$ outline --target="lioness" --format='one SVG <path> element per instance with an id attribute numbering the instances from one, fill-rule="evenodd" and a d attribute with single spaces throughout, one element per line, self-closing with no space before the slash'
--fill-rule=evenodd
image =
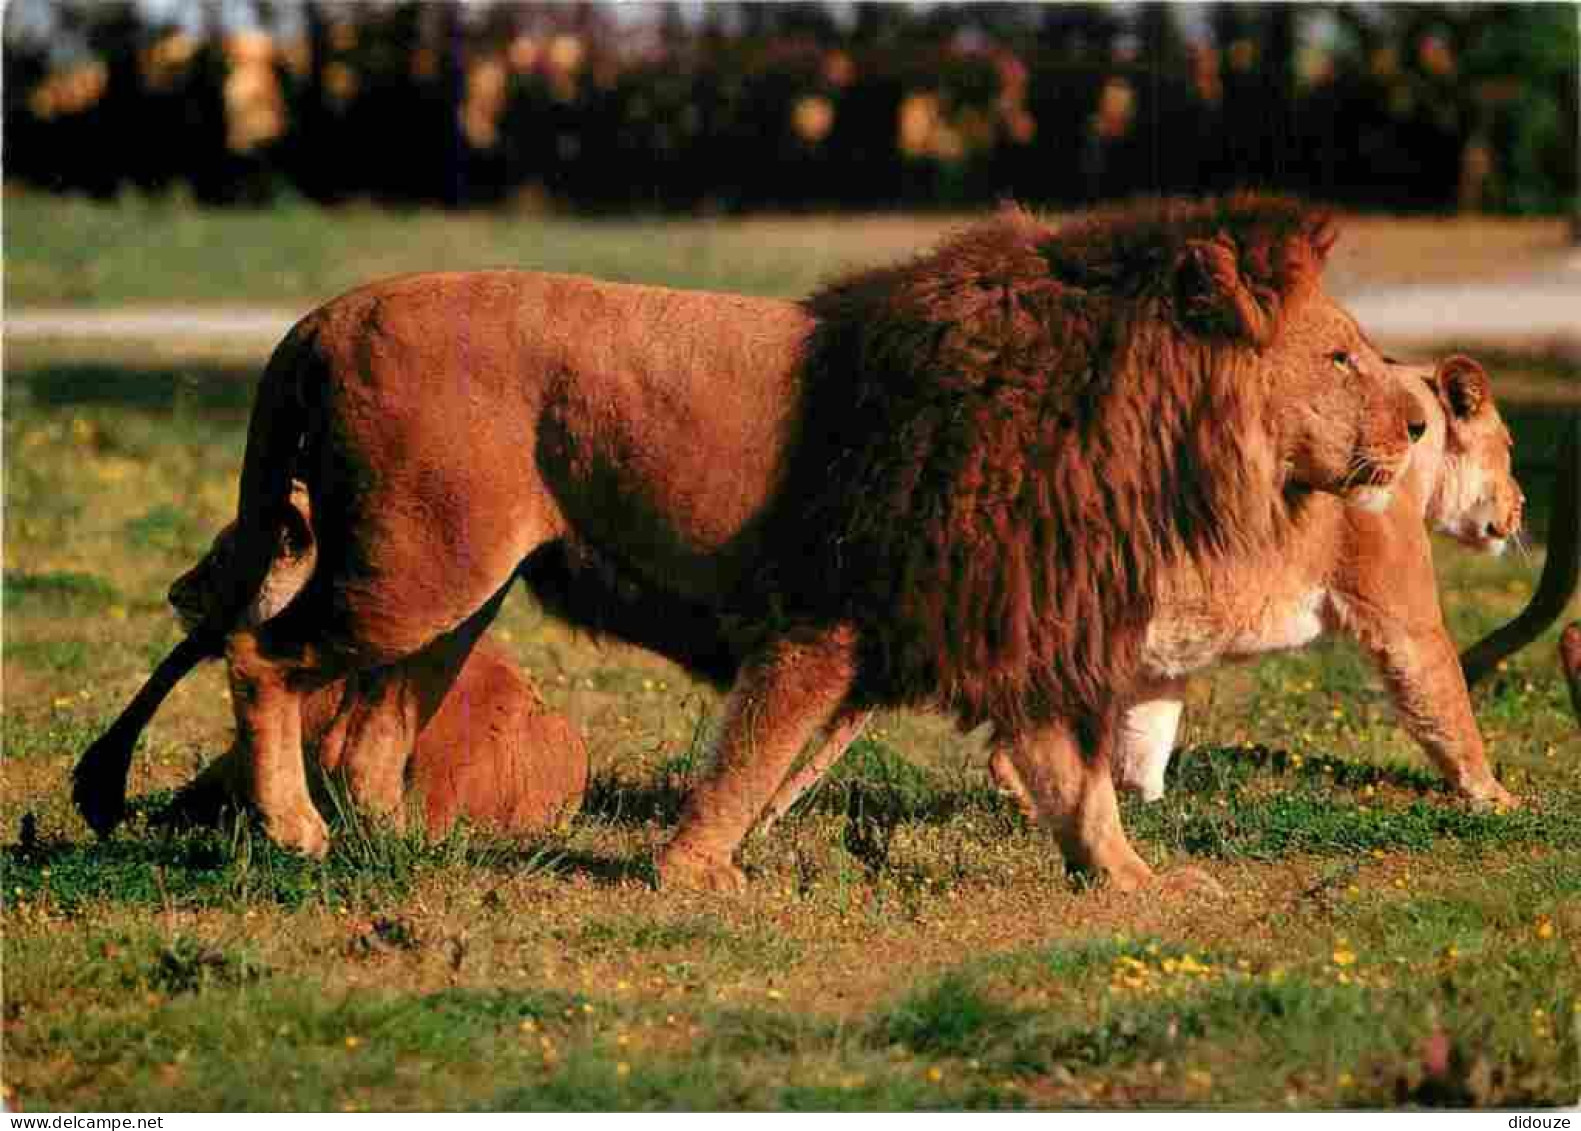
<path id="1" fill-rule="evenodd" d="M 412 662 L 383 672 L 352 672 L 303 696 L 301 730 L 308 767 L 316 779 L 335 774 L 368 725 L 378 725 L 386 698 L 411 700 L 427 722 L 419 732 L 405 769 L 404 794 L 419 801 L 428 834 L 444 835 L 460 817 L 478 827 L 509 835 L 539 832 L 579 806 L 587 785 L 589 763 L 585 741 L 566 717 L 552 712 L 506 652 L 485 637 L 472 649 L 449 687 L 436 682 L 433 664 Z M 282 530 L 282 542 L 263 585 L 257 614 L 265 619 L 291 600 L 312 573 L 316 551 L 308 496 L 304 485 L 294 485 L 290 502 L 295 515 Z M 204 622 L 228 587 L 229 572 L 234 566 L 234 526 L 222 530 L 209 553 L 170 587 L 169 601 L 189 632 Z M 240 751 L 234 746 L 179 792 L 164 817 L 178 821 L 212 822 L 222 808 L 246 795 Z"/>
<path id="2" fill-rule="evenodd" d="M 1452 357 L 1435 371 L 1410 377 L 1420 394 L 1430 427 L 1388 509 L 1379 515 L 1334 505 L 1328 498 L 1314 498 L 1288 551 L 1276 560 L 1248 560 L 1210 585 L 1202 578 L 1184 574 L 1169 586 L 1145 645 L 1149 676 L 1127 718 L 1116 761 L 1117 782 L 1149 799 L 1160 798 L 1182 706 L 1183 676 L 1214 662 L 1300 647 L 1328 632 L 1353 636 L 1378 667 L 1404 725 L 1461 794 L 1481 803 L 1513 806 L 1517 802 L 1490 774 L 1455 645 L 1444 626 L 1424 522 L 1473 549 L 1498 555 L 1521 526 L 1525 498 L 1511 473 L 1511 436 L 1495 405 L 1485 370 L 1467 357 Z"/>
<path id="3" fill-rule="evenodd" d="M 745 882 L 732 854 L 812 735 L 875 706 L 940 706 L 966 726 L 990 721 L 1070 865 L 1134 889 L 1153 875 L 1121 832 L 1109 764 L 1122 712 L 1144 674 L 1144 637 L 1165 575 L 1287 545 L 1296 511 L 1318 490 L 1384 506 L 1426 421 L 1352 318 L 1323 293 L 1319 275 L 1333 235 L 1325 219 L 1289 202 L 1240 196 L 1206 203 L 1134 206 L 1057 231 L 1010 209 L 907 264 L 859 274 L 796 304 L 509 271 L 411 276 L 358 289 L 306 316 L 274 352 L 258 391 L 241 479 L 234 586 L 226 603 L 171 659 L 173 670 L 223 639 L 251 799 L 273 839 L 310 854 L 325 851 L 328 831 L 307 794 L 300 735 L 302 694 L 348 672 L 422 661 L 453 674 L 525 560 L 560 546 L 582 547 L 653 588 L 717 612 L 741 658 L 709 776 L 695 787 L 657 864 L 662 881 L 725 888 Z M 423 705 L 392 697 L 342 761 L 355 798 L 374 809 L 392 809 Z M 296 478 L 308 485 L 320 541 L 316 567 L 299 595 L 268 620 L 254 615 Z M 125 783 L 96 784 L 123 759 L 118 732 L 79 765 L 77 802 L 92 822 L 116 812 Z"/>

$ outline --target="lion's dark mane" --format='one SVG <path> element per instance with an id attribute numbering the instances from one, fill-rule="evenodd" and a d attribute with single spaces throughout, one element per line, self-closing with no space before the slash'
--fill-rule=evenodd
<path id="1" fill-rule="evenodd" d="M 827 287 L 805 302 L 818 324 L 806 348 L 803 424 L 785 484 L 772 598 L 794 615 L 855 621 L 864 641 L 861 690 L 877 704 L 939 703 L 968 727 L 987 720 L 1008 733 L 1047 717 L 1104 717 L 1134 676 L 1162 570 L 1186 557 L 1203 563 L 1277 539 L 1286 521 L 1269 443 L 1243 442 L 1265 433 L 1266 384 L 1251 368 L 1255 348 L 1276 340 L 1282 311 L 1315 276 L 1328 240 L 1326 222 L 1287 200 L 1239 197 L 1199 204 L 1157 203 L 1101 214 L 1057 232 L 1013 207 L 909 263 L 861 273 Z M 1232 247 L 1260 342 L 1238 340 L 1179 288 L 1181 261 L 1193 239 Z"/>

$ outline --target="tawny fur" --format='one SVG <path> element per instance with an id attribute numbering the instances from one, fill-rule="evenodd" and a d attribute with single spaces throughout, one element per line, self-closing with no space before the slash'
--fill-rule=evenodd
<path id="1" fill-rule="evenodd" d="M 442 703 L 419 733 L 402 779 L 403 809 L 416 809 L 429 836 L 445 836 L 458 820 L 496 834 L 517 837 L 542 833 L 578 810 L 587 787 L 589 764 L 585 740 L 566 717 L 549 709 L 534 686 L 520 672 L 511 656 L 486 638 L 474 647 L 453 684 L 442 692 L 425 666 L 405 664 L 375 681 L 360 672 L 332 682 L 303 697 L 301 734 L 315 795 L 321 795 L 341 768 L 346 748 L 387 695 L 425 700 L 442 693 Z M 247 794 L 241 753 L 234 745 L 177 794 L 166 817 L 180 821 L 211 823 L 225 807 L 238 807 Z"/>
<path id="2" fill-rule="evenodd" d="M 1237 198 L 1197 205 L 1139 206 L 1057 232 L 1012 209 L 905 266 L 859 275 L 798 305 L 512 272 L 415 276 L 356 290 L 305 318 L 275 352 L 259 389 L 242 476 L 235 585 L 220 616 L 253 802 L 278 841 L 314 853 L 327 843 L 301 771 L 299 698 L 316 684 L 477 639 L 522 563 L 556 545 L 716 620 L 740 664 L 711 774 L 696 787 L 658 864 L 665 880 L 733 887 L 742 879 L 729 858 L 807 740 L 874 704 L 926 704 L 995 724 L 1071 863 L 1134 887 L 1150 874 L 1119 830 L 1107 760 L 1119 708 L 1141 675 L 1143 635 L 1169 570 L 1281 546 L 1295 508 L 1315 490 L 1351 496 L 1390 487 L 1406 466 L 1417 412 L 1351 318 L 1322 294 L 1318 273 L 1331 236 L 1325 222 L 1286 202 Z M 277 617 L 250 627 L 238 619 L 261 589 L 296 475 L 310 491 L 321 537 L 312 580 Z M 387 784 L 425 720 L 420 709 L 395 704 L 345 758 L 359 800 L 376 808 L 398 803 Z"/>

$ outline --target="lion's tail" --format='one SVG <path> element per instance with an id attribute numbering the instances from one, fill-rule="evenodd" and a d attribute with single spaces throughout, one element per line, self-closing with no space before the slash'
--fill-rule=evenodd
<path id="1" fill-rule="evenodd" d="M 107 836 L 124 817 L 126 808 L 126 787 L 135 748 L 141 733 L 171 690 L 198 663 L 221 654 L 223 638 L 200 626 L 174 647 L 112 725 L 86 749 L 73 772 L 73 801 L 91 828 L 102 837 Z"/>
<path id="2" fill-rule="evenodd" d="M 171 690 L 200 662 L 223 655 L 225 634 L 256 606 L 290 515 L 293 471 L 307 442 L 307 414 L 304 407 L 305 362 L 311 363 L 314 353 L 307 324 L 300 322 L 273 353 L 261 380 L 252 413 L 242 475 L 233 570 L 218 612 L 193 630 L 165 658 L 112 725 L 83 754 L 73 772 L 73 801 L 89 825 L 101 836 L 107 836 L 125 816 L 127 782 L 137 740 Z"/>
<path id="3" fill-rule="evenodd" d="M 307 471 L 314 465 L 311 403 L 316 403 L 321 373 L 312 320 L 300 321 L 273 352 L 259 385 L 251 415 L 240 483 L 232 569 L 224 600 L 216 603 L 214 629 L 225 632 L 241 622 L 258 600 L 292 518 L 292 488 L 300 466 L 309 493 L 314 485 Z"/>

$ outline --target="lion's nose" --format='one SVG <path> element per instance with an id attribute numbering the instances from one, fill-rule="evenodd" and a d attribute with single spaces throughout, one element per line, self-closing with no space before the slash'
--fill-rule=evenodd
<path id="1" fill-rule="evenodd" d="M 1424 436 L 1427 430 L 1427 423 L 1425 419 L 1418 419 L 1408 422 L 1408 435 L 1411 443 L 1416 443 Z"/>

